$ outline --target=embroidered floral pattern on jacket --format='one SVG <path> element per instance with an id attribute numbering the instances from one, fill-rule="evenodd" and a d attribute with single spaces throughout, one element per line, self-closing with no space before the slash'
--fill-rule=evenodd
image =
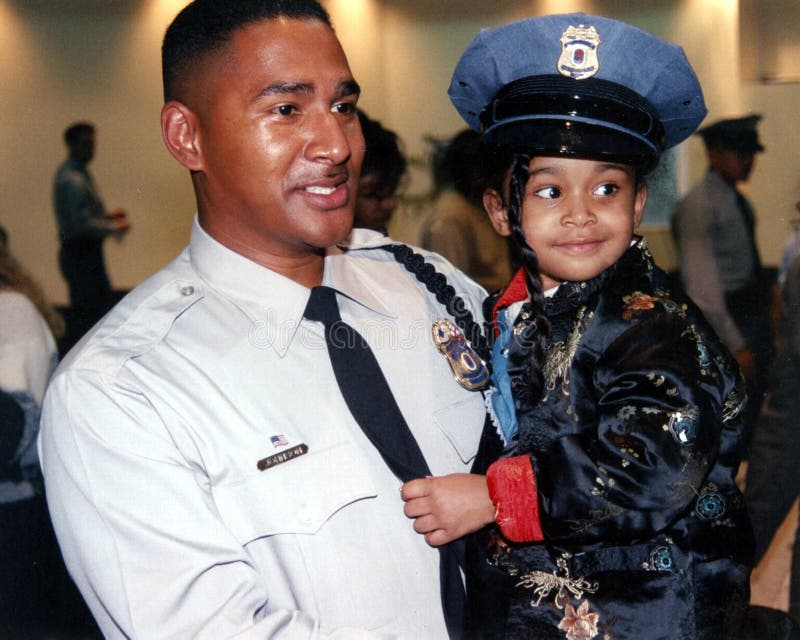
<path id="1" fill-rule="evenodd" d="M 653 309 L 656 303 L 660 300 L 653 296 L 647 295 L 640 291 L 636 291 L 631 294 L 623 296 L 622 300 L 625 307 L 621 317 L 625 320 L 629 320 L 635 315 L 642 311 Z"/>
<path id="2" fill-rule="evenodd" d="M 579 309 L 576 315 L 576 321 L 572 331 L 565 341 L 555 342 L 549 349 L 543 369 L 545 381 L 546 398 L 556 387 L 557 380 L 561 380 L 562 392 L 565 396 L 569 395 L 568 389 L 569 383 L 569 366 L 577 350 L 581 337 L 592 320 L 593 312 L 586 314 L 586 306 Z"/>
<path id="3" fill-rule="evenodd" d="M 493 532 L 486 544 L 487 552 L 487 564 L 504 569 L 512 576 L 516 576 L 519 572 L 511 557 L 511 549 L 499 532 Z"/>
<path id="4" fill-rule="evenodd" d="M 699 411 L 688 406 L 681 410 L 671 412 L 666 427 L 678 444 L 685 447 L 691 447 L 694 443 L 699 426 Z"/>
<path id="5" fill-rule="evenodd" d="M 558 625 L 558 629 L 565 631 L 566 640 L 591 640 L 599 634 L 598 628 L 599 614 L 589 611 L 589 601 L 587 600 L 580 605 L 577 610 L 571 604 L 567 604 L 565 614 Z"/>
<path id="6" fill-rule="evenodd" d="M 721 517 L 725 513 L 727 504 L 724 496 L 719 493 L 716 486 L 711 483 L 701 491 L 697 499 L 695 507 L 695 512 L 698 517 L 704 520 L 715 520 Z"/>
<path id="7" fill-rule="evenodd" d="M 522 575 L 519 581 L 515 586 L 533 589 L 534 600 L 530 603 L 532 607 L 538 607 L 543 599 L 549 597 L 555 590 L 554 603 L 558 609 L 565 609 L 571 596 L 577 600 L 582 599 L 585 593 L 595 593 L 598 588 L 598 583 L 593 583 L 582 577 L 572 579 L 564 557 L 557 559 L 558 569 L 551 573 L 535 570 Z"/>
<path id="8" fill-rule="evenodd" d="M 730 421 L 737 417 L 742 411 L 746 402 L 747 396 L 745 383 L 741 375 L 740 375 L 734 388 L 725 400 L 722 413 L 724 422 Z"/>

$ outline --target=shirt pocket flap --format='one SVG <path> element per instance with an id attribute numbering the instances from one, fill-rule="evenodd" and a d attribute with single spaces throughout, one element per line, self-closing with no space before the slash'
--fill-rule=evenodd
<path id="1" fill-rule="evenodd" d="M 471 462 L 477 454 L 478 446 L 486 415 L 482 393 L 472 393 L 469 398 L 435 411 L 433 415 L 434 422 L 446 436 L 456 450 L 460 458 L 465 464 Z"/>
<path id="2" fill-rule="evenodd" d="M 258 472 L 258 476 L 244 482 L 214 487 L 213 494 L 220 514 L 239 542 L 244 545 L 258 538 L 280 534 L 315 534 L 334 513 L 354 502 L 376 496 L 377 492 L 354 445 L 350 443 L 343 443 L 317 452 L 309 451 L 305 454 Z"/>

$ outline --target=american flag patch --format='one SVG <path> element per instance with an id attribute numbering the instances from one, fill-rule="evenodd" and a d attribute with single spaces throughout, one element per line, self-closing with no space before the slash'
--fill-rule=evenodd
<path id="1" fill-rule="evenodd" d="M 282 446 L 288 445 L 288 439 L 283 435 L 273 435 L 270 439 L 271 442 L 276 448 Z"/>

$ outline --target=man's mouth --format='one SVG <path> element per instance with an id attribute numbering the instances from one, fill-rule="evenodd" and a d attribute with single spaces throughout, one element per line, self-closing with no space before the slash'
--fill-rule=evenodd
<path id="1" fill-rule="evenodd" d="M 308 202 L 321 209 L 328 210 L 337 209 L 346 206 L 350 199 L 350 192 L 346 175 L 340 175 L 336 177 L 322 179 L 312 183 L 303 185 L 299 188 L 299 192 L 305 195 Z"/>
<path id="2" fill-rule="evenodd" d="M 327 187 L 315 185 L 312 185 L 305 187 L 305 190 L 313 194 L 324 195 L 330 195 L 338 188 L 333 186 Z"/>

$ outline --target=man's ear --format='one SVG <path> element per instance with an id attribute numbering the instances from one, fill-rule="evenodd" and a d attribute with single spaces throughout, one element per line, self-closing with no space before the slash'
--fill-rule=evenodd
<path id="1" fill-rule="evenodd" d="M 638 228 L 643 218 L 643 214 L 648 194 L 648 190 L 647 183 L 643 180 L 639 182 L 635 196 L 634 207 L 634 229 Z"/>
<path id="2" fill-rule="evenodd" d="M 177 161 L 191 171 L 200 171 L 203 167 L 203 160 L 200 145 L 200 135 L 198 118 L 190 108 L 178 101 L 168 101 L 162 109 L 161 116 L 162 135 L 168 150 Z"/>
<path id="3" fill-rule="evenodd" d="M 508 212 L 501 196 L 495 189 L 489 188 L 484 191 L 483 198 L 483 206 L 494 228 L 499 235 L 507 237 L 511 235 L 512 231 L 508 219 Z"/>

